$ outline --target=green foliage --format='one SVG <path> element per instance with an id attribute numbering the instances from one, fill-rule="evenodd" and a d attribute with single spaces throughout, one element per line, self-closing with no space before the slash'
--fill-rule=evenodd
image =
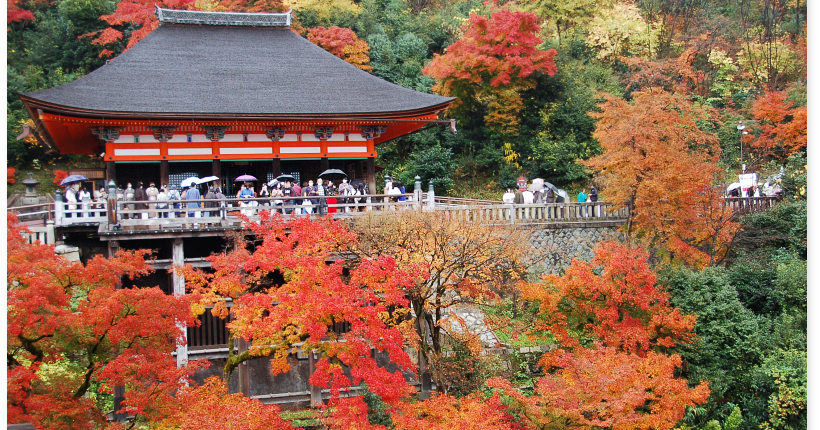
<path id="1" fill-rule="evenodd" d="M 700 272 L 684 268 L 667 269 L 661 276 L 661 283 L 668 286 L 672 305 L 680 308 L 682 313 L 698 315 L 695 330 L 698 337 L 691 347 L 680 352 L 689 368 L 685 373 L 688 380 L 706 380 L 710 382 L 711 397 L 706 406 L 706 413 L 687 424 L 703 424 L 709 420 L 727 416 L 735 405 L 745 405 L 749 385 L 748 374 L 761 360 L 765 352 L 766 325 L 739 300 L 737 290 L 733 287 L 725 270 L 721 268 L 708 268 Z"/>
<path id="2" fill-rule="evenodd" d="M 405 170 L 395 174 L 406 186 L 415 182 L 415 176 L 420 176 L 423 184 L 428 184 L 432 179 L 437 194 L 446 194 L 447 190 L 453 185 L 453 181 L 450 176 L 451 173 L 456 166 L 452 159 L 452 151 L 439 145 L 430 148 L 421 150 L 414 153 L 410 159 Z"/>
<path id="3" fill-rule="evenodd" d="M 387 410 L 389 406 L 385 403 L 384 403 L 380 396 L 370 391 L 366 383 L 362 383 L 361 387 L 364 392 L 363 395 L 363 399 L 368 408 L 368 420 L 371 425 L 382 425 L 389 429 L 393 429 L 394 425 L 391 417 Z"/>

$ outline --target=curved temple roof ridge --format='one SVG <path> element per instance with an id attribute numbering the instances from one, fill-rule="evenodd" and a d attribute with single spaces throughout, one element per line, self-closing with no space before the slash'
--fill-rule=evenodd
<path id="1" fill-rule="evenodd" d="M 231 12 L 220 12 L 198 11 L 165 9 L 155 5 L 156 9 L 155 13 L 159 21 L 165 23 L 208 25 L 253 26 L 282 27 L 290 27 L 292 19 L 292 10 L 284 13 L 253 13 Z"/>

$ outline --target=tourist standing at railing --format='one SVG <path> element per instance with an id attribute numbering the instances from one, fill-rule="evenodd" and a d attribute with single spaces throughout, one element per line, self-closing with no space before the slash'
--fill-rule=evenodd
<path id="1" fill-rule="evenodd" d="M 269 191 L 266 183 L 263 183 L 259 192 L 257 197 L 267 199 L 271 197 L 271 192 Z M 266 206 L 270 206 L 270 201 L 263 201 L 260 205 Z"/>
<path id="2" fill-rule="evenodd" d="M 274 199 L 273 202 L 273 211 L 279 211 L 284 215 L 283 200 L 280 198 L 284 197 L 284 192 L 282 188 L 282 183 L 278 183 L 271 189 L 269 197 Z"/>
<path id="3" fill-rule="evenodd" d="M 178 190 L 176 185 L 171 185 L 170 189 L 168 192 L 168 198 L 169 204 L 175 209 L 181 209 L 181 196 Z M 170 218 L 180 217 L 180 211 L 170 212 Z"/>
<path id="4" fill-rule="evenodd" d="M 185 190 L 185 195 L 186 205 L 189 210 L 187 214 L 189 218 L 200 217 L 200 211 L 192 211 L 189 209 L 199 209 L 201 206 L 200 202 L 191 200 L 200 200 L 201 196 L 200 192 L 195 186 L 191 186 Z"/>
<path id="5" fill-rule="evenodd" d="M 550 204 L 555 203 L 555 193 L 552 188 L 548 188 L 545 197 L 545 203 Z"/>
<path id="6" fill-rule="evenodd" d="M 295 194 L 290 182 L 286 181 L 281 189 L 283 197 L 286 198 L 294 197 Z M 288 214 L 292 212 L 294 208 L 289 208 L 289 206 L 293 206 L 296 204 L 296 200 L 289 199 L 284 201 L 283 208 L 283 214 Z"/>
<path id="7" fill-rule="evenodd" d="M 151 201 L 156 201 L 158 196 L 159 192 L 154 183 L 152 181 L 148 187 L 145 191 L 147 198 L 146 200 Z M 157 219 L 156 203 L 150 203 L 148 204 L 150 212 L 148 214 L 149 218 L 153 219 Z"/>
<path id="8" fill-rule="evenodd" d="M 313 195 L 323 197 L 328 195 L 328 191 L 327 187 L 323 183 L 323 179 L 318 177 L 316 186 L 314 186 L 315 194 Z M 314 204 L 319 204 L 318 210 L 318 214 L 323 215 L 327 213 L 327 200 L 323 198 L 324 199 L 314 199 Z"/>
<path id="9" fill-rule="evenodd" d="M 585 187 L 579 192 L 578 197 L 578 203 L 586 203 L 587 199 L 586 189 Z M 584 207 L 580 210 L 582 211 L 582 216 L 586 217 L 587 215 L 587 209 L 588 208 Z"/>
<path id="10" fill-rule="evenodd" d="M 66 206 L 69 211 L 77 209 L 78 194 L 79 184 L 77 183 L 66 184 L 65 199 L 68 204 Z M 67 213 L 66 216 L 67 218 L 74 217 L 73 213 Z"/>
<path id="11" fill-rule="evenodd" d="M 505 190 L 507 191 L 503 194 L 502 198 L 502 202 L 507 204 L 511 204 L 514 203 L 515 195 L 510 188 Z"/>
<path id="12" fill-rule="evenodd" d="M 313 191 L 313 181 L 311 180 L 306 183 L 303 183 L 301 189 L 301 197 L 309 197 Z M 301 204 L 303 207 L 300 213 L 307 214 L 312 214 L 313 212 L 311 199 L 303 199 Z"/>
<path id="13" fill-rule="evenodd" d="M 238 198 L 242 199 L 240 206 L 246 209 L 242 209 L 242 213 L 247 216 L 251 216 L 253 213 L 253 209 L 249 209 L 252 205 L 251 199 L 254 197 L 254 193 L 252 189 L 248 185 L 247 183 L 243 184 L 238 194 Z"/>
<path id="14" fill-rule="evenodd" d="M 90 213 L 91 194 L 86 187 L 83 187 L 79 194 L 79 200 L 82 202 L 83 212 L 82 216 L 84 217 L 92 215 Z"/>
<path id="15" fill-rule="evenodd" d="M 96 203 L 94 206 L 97 209 L 105 209 L 105 204 L 107 200 L 107 194 L 104 187 L 101 187 L 99 191 L 94 191 L 94 199 Z M 106 215 L 105 212 L 99 212 L 99 216 L 103 217 Z"/>
<path id="16" fill-rule="evenodd" d="M 594 203 L 598 201 L 598 191 L 597 189 L 594 185 L 590 187 L 589 200 L 589 202 L 593 202 Z"/>
<path id="17" fill-rule="evenodd" d="M 132 187 L 132 183 L 127 183 L 126 189 L 123 191 L 124 197 L 122 201 L 133 202 L 135 198 L 135 191 Z M 124 219 L 129 219 L 131 216 L 131 214 L 135 208 L 135 206 L 132 202 L 123 206 L 126 212 L 123 216 Z"/>
<path id="18" fill-rule="evenodd" d="M 149 215 L 145 211 L 149 208 L 146 203 L 143 203 L 147 200 L 147 196 L 145 192 L 144 186 L 142 181 L 139 181 L 135 193 L 136 209 L 141 211 L 139 218 L 143 219 L 147 219 Z"/>
<path id="19" fill-rule="evenodd" d="M 158 218 L 168 218 L 168 212 L 164 212 L 168 207 L 167 201 L 168 197 L 165 184 L 159 190 L 158 194 L 156 197 L 157 202 L 156 207 L 159 211 L 158 212 Z"/>
<path id="20" fill-rule="evenodd" d="M 209 200 L 209 201 L 204 202 L 204 207 L 214 209 L 219 207 L 219 202 L 218 202 L 214 187 L 210 186 L 208 189 L 208 191 L 204 197 L 204 199 Z M 203 213 L 205 217 L 217 216 L 217 211 L 207 211 Z"/>

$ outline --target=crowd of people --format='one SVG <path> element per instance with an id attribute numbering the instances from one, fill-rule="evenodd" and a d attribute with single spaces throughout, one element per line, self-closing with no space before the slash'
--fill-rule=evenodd
<path id="1" fill-rule="evenodd" d="M 337 209 L 344 211 L 363 210 L 357 205 L 364 202 L 363 196 L 367 195 L 367 187 L 363 180 L 349 181 L 344 177 L 337 186 L 331 181 L 318 178 L 314 184 L 313 179 L 300 184 L 296 181 L 273 181 L 261 184 L 257 192 L 254 182 L 243 182 L 235 196 L 226 196 L 220 187 L 210 184 L 194 184 L 182 187 L 164 184 L 157 187 L 155 182 L 149 182 L 146 188 L 141 180 L 134 186 L 131 182 L 117 189 L 117 199 L 123 203 L 122 219 L 147 219 L 219 216 L 221 208 L 232 207 L 234 203 L 225 201 L 234 197 L 239 200 L 239 210 L 246 215 L 253 215 L 262 205 L 284 214 L 305 214 L 334 212 L 337 208 L 328 205 L 346 205 Z M 109 195 L 103 187 L 92 195 L 86 188 L 81 188 L 78 182 L 66 186 L 65 196 L 69 217 L 81 208 L 85 217 L 91 215 L 95 209 L 102 209 Z M 404 186 L 395 189 L 403 194 Z"/>

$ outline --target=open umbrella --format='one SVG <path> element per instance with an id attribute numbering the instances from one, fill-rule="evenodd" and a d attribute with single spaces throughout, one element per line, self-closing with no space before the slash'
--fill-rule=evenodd
<path id="1" fill-rule="evenodd" d="M 198 180 L 196 183 L 197 184 L 201 184 L 219 180 L 220 179 L 216 176 L 209 176 Z"/>
<path id="2" fill-rule="evenodd" d="M 236 177 L 235 180 L 236 181 L 257 181 L 257 178 L 251 175 L 246 174 Z"/>
<path id="3" fill-rule="evenodd" d="M 273 188 L 281 182 L 277 179 L 273 179 L 267 183 L 268 187 Z"/>
<path id="4" fill-rule="evenodd" d="M 330 180 L 339 180 L 348 176 L 346 173 L 341 170 L 337 169 L 328 169 L 318 175 L 319 178 Z"/>
<path id="5" fill-rule="evenodd" d="M 75 175 L 70 175 L 63 179 L 60 183 L 60 185 L 64 185 L 77 182 L 83 181 L 89 179 L 87 177 L 82 175 L 74 174 Z"/>
<path id="6" fill-rule="evenodd" d="M 733 190 L 741 187 L 741 185 L 739 182 L 735 182 L 729 185 L 728 185 L 726 190 L 727 192 L 731 192 Z"/>
<path id="7" fill-rule="evenodd" d="M 180 187 L 190 187 L 196 184 L 198 184 L 199 178 L 194 176 L 195 177 L 191 177 L 187 178 L 180 182 Z"/>
<path id="8" fill-rule="evenodd" d="M 566 191 L 562 189 L 557 189 L 557 188 L 553 191 L 556 195 L 556 203 L 566 202 L 570 201 L 569 197 Z M 558 199 L 560 198 L 561 200 Z"/>
<path id="9" fill-rule="evenodd" d="M 527 190 L 531 192 L 543 191 L 545 187 L 543 182 L 533 182 L 532 184 L 527 187 Z"/>
<path id="10" fill-rule="evenodd" d="M 274 179 L 280 182 L 288 181 L 291 182 L 295 182 L 296 180 L 297 179 L 293 176 L 288 174 L 281 174 Z"/>

